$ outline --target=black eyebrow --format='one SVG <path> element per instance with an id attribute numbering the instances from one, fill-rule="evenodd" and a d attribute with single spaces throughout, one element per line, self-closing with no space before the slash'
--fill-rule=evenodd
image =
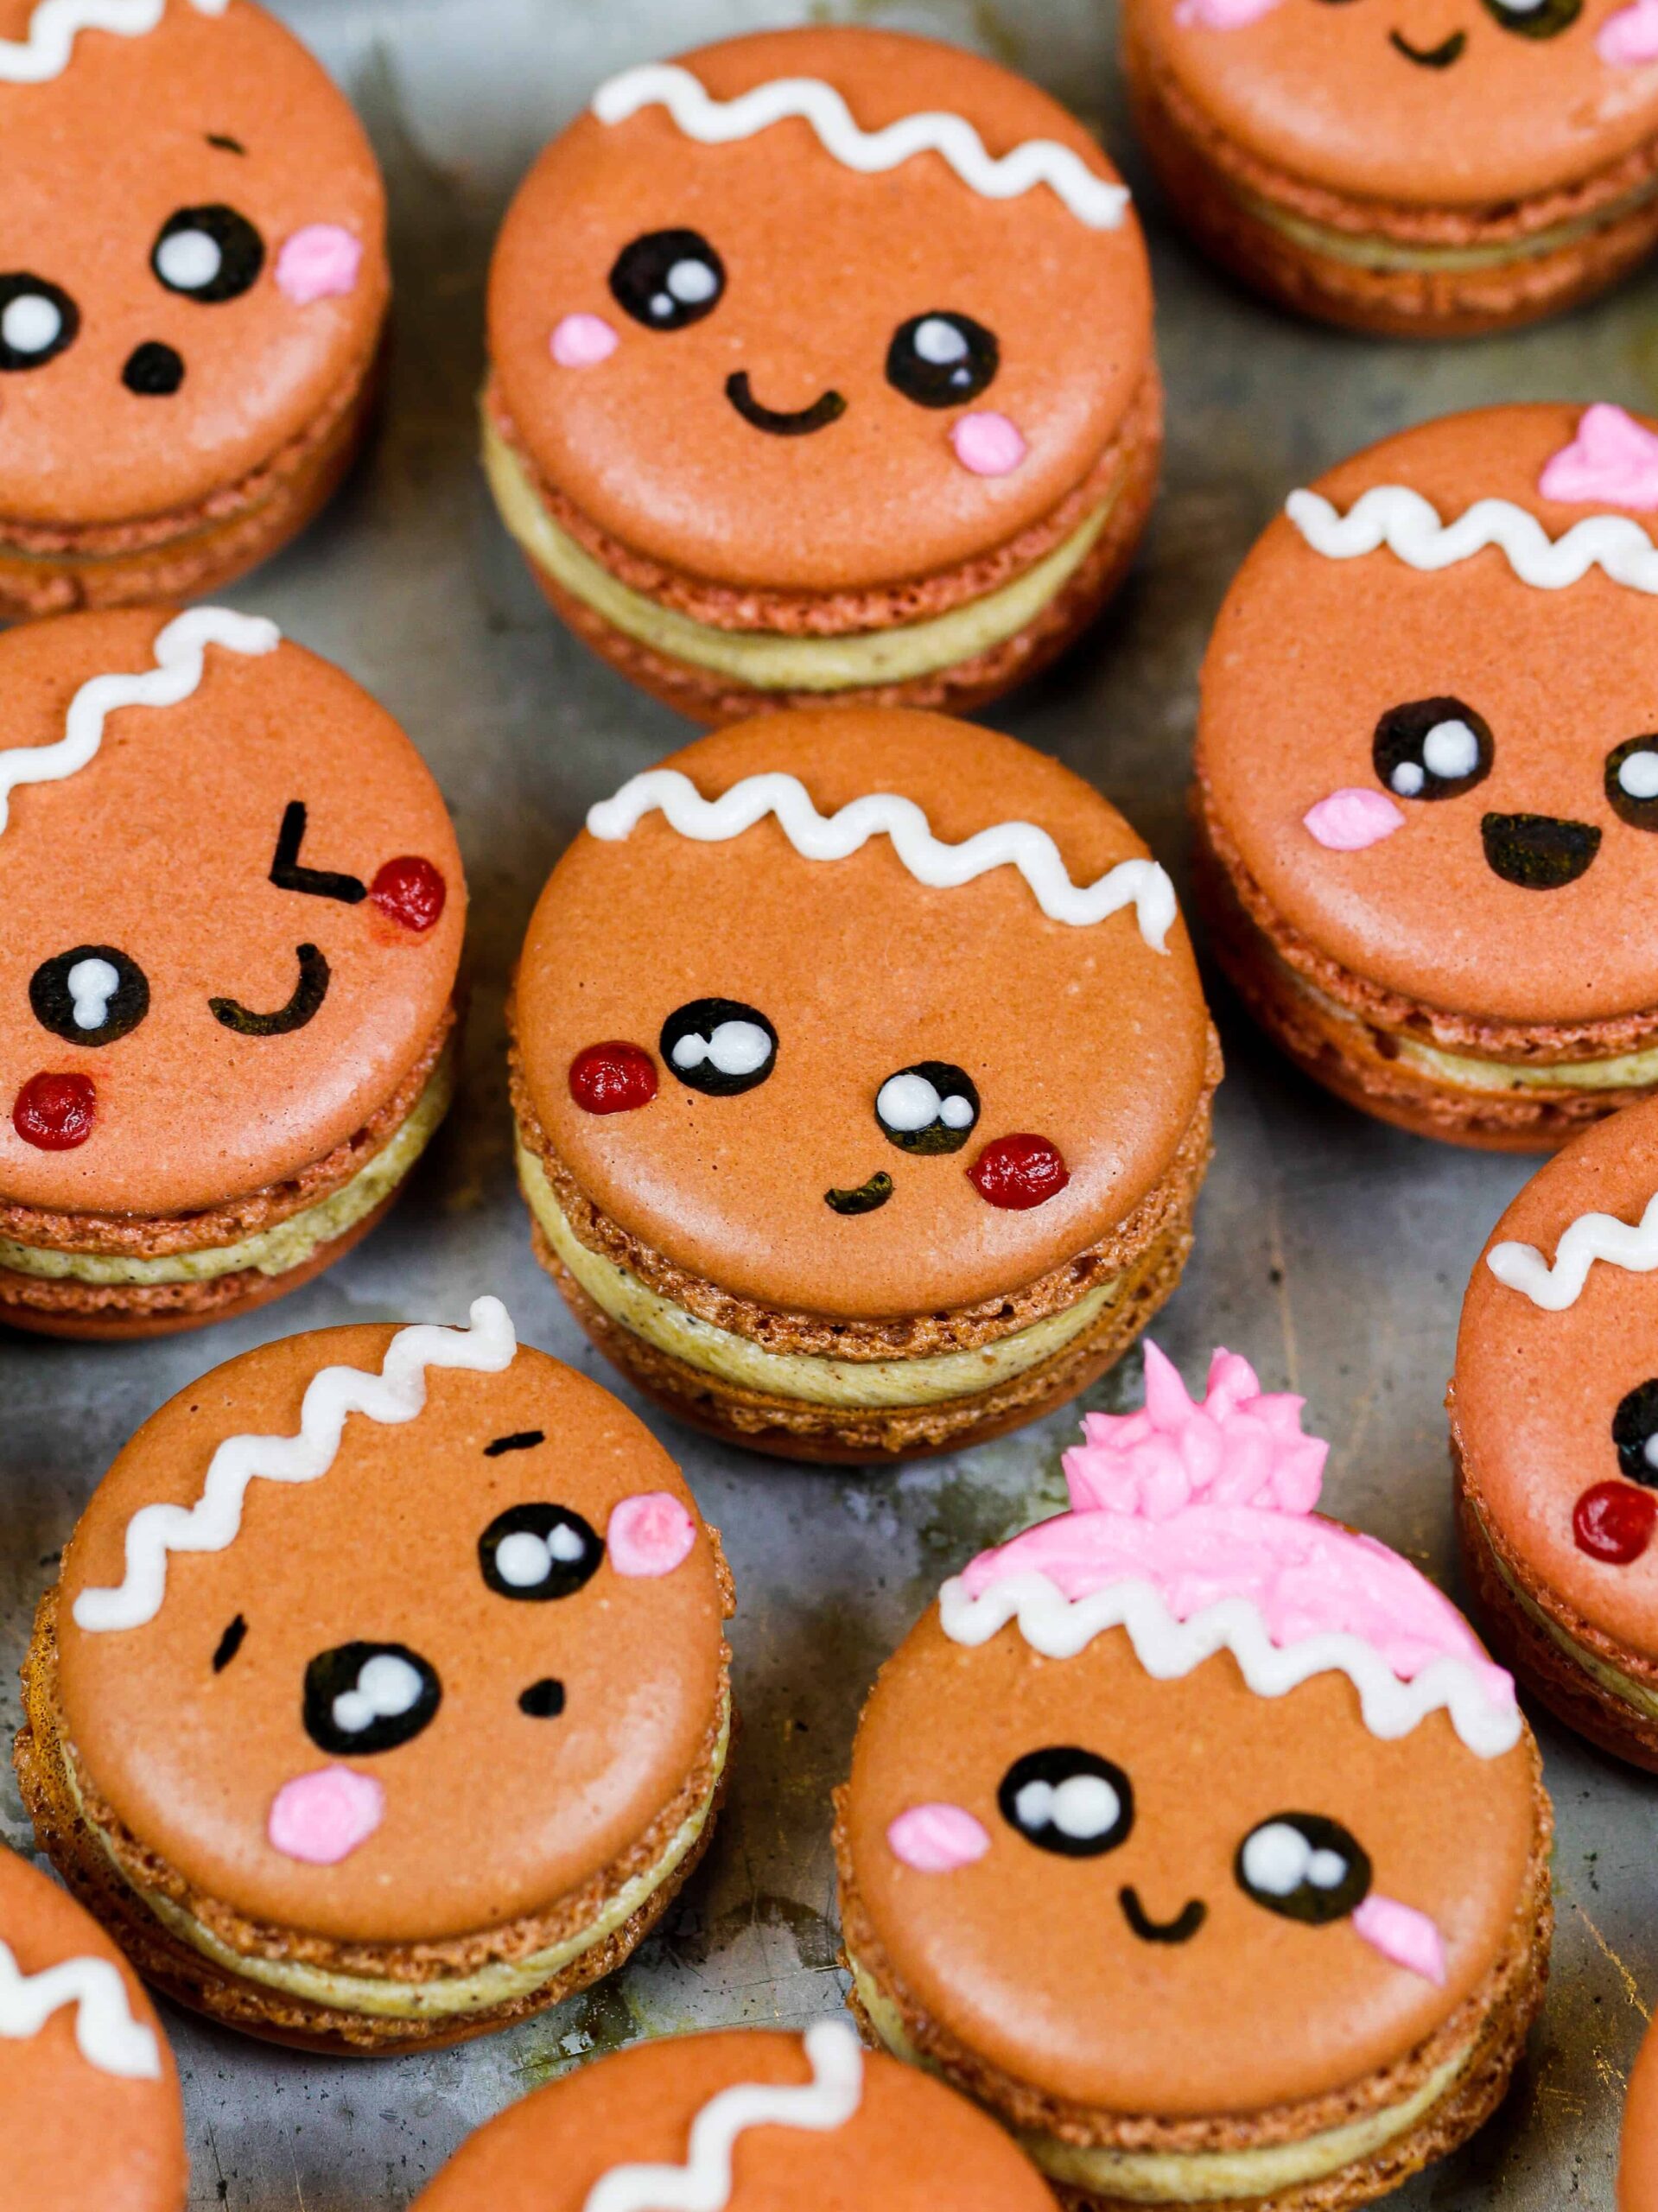
<path id="1" fill-rule="evenodd" d="M 245 156 L 247 150 L 245 145 L 236 138 L 227 134 L 205 133 L 206 143 L 214 147 L 240 156 Z"/>
<path id="2" fill-rule="evenodd" d="M 530 1429 L 504 1435 L 494 1440 L 484 1447 L 485 1456 L 494 1457 L 511 1452 L 532 1448 L 545 1441 L 544 1432 L 539 1429 Z"/>
<path id="3" fill-rule="evenodd" d="M 308 812 L 304 802 L 294 798 L 284 809 L 268 880 L 283 890 L 334 899 L 347 904 L 361 903 L 367 896 L 367 888 L 361 880 L 347 874 L 314 868 L 300 864 L 298 856 L 307 831 Z"/>
<path id="4" fill-rule="evenodd" d="M 236 1656 L 247 1633 L 247 1624 L 245 1616 L 238 1613 L 225 1630 L 213 1659 L 213 1669 L 216 1675 L 222 1671 Z"/>

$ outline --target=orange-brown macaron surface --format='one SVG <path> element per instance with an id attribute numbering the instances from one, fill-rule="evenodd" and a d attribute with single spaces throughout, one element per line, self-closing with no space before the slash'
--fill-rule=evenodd
<path id="1" fill-rule="evenodd" d="M 164 2037 L 136 1974 L 98 1923 L 58 1887 L 10 1852 L 0 1852 L 0 2160 L 9 2203 L 37 2212 L 184 2212 L 187 2171 L 176 2069 Z"/>
<path id="2" fill-rule="evenodd" d="M 1658 2212 L 1658 2038 L 1648 2032 L 1629 2079 L 1623 2120 L 1617 2183 L 1617 2212 Z"/>
<path id="3" fill-rule="evenodd" d="M 801 2037 L 769 2031 L 737 2031 L 648 2040 L 581 2068 L 517 2104 L 474 2134 L 416 2201 L 421 2212 L 647 2212 L 662 2202 L 692 2202 L 715 2212 L 926 2212 L 945 2202 L 956 2212 L 1052 2212 L 1052 2196 L 1006 2134 L 950 2089 L 880 2054 L 862 2054 L 847 2023 L 823 2019 Z"/>

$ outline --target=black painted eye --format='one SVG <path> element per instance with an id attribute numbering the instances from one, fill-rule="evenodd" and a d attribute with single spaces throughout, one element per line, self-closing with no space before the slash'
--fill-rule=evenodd
<path id="1" fill-rule="evenodd" d="M 306 1668 L 302 1722 L 312 1740 L 324 1751 L 334 1755 L 364 1756 L 392 1750 L 415 1738 L 434 1719 L 441 1699 L 441 1687 L 435 1669 L 418 1654 L 398 1643 L 355 1641 L 316 1655 Z"/>
<path id="2" fill-rule="evenodd" d="M 1608 804 L 1623 821 L 1638 829 L 1658 831 L 1658 734 L 1630 738 L 1608 753 L 1604 766 L 1604 787 Z"/>
<path id="3" fill-rule="evenodd" d="M 40 964 L 29 981 L 29 1001 L 34 1015 L 42 1027 L 67 1041 L 95 1047 L 105 1046 L 130 1033 L 143 1020 L 149 1008 L 148 980 L 136 962 L 116 947 L 88 944 L 74 947 Z"/>
<path id="4" fill-rule="evenodd" d="M 1489 726 L 1474 709 L 1454 697 L 1436 697 L 1395 706 L 1378 721 L 1373 741 L 1373 761 L 1378 779 L 1396 798 L 1428 800 L 1454 798 L 1474 787 L 1489 774 L 1494 760 L 1494 743 Z"/>
<path id="5" fill-rule="evenodd" d="M 1621 1472 L 1631 1481 L 1650 1487 L 1658 1487 L 1658 1378 L 1649 1378 L 1627 1393 L 1619 1403 L 1610 1425 Z"/>
<path id="6" fill-rule="evenodd" d="M 625 247 L 610 270 L 609 285 L 614 299 L 632 319 L 651 329 L 670 332 L 685 327 L 711 313 L 723 294 L 727 276 L 720 256 L 707 240 L 693 230 L 674 229 L 649 233 Z"/>
<path id="7" fill-rule="evenodd" d="M 1078 1858 L 1099 1856 L 1125 1842 L 1134 1824 L 1133 1788 L 1126 1773 L 1113 1763 L 1079 1747 L 1047 1747 L 1023 1756 L 1008 1769 L 997 1793 L 1001 1816 L 1029 1843 L 1059 1855 Z"/>
<path id="8" fill-rule="evenodd" d="M 0 372 L 23 371 L 40 367 L 73 344 L 79 327 L 79 313 L 73 300 L 58 286 L 26 271 L 0 275 Z"/>
<path id="9" fill-rule="evenodd" d="M 1560 35 L 1576 22 L 1581 12 L 1582 0 L 1483 0 L 1488 13 L 1503 29 L 1533 40 L 1547 40 Z"/>
<path id="10" fill-rule="evenodd" d="M 895 331 L 886 356 L 886 374 L 890 384 L 905 397 L 924 407 L 943 408 L 962 404 L 980 395 L 992 382 L 999 367 L 999 346 L 994 334 L 967 315 L 937 309 L 906 321 Z"/>
<path id="11" fill-rule="evenodd" d="M 912 1154 L 926 1154 L 956 1152 L 964 1145 L 980 1115 L 980 1100 L 975 1086 L 963 1070 L 952 1064 L 926 1060 L 895 1072 L 882 1084 L 875 1101 L 875 1115 L 883 1134 L 896 1146 Z"/>
<path id="12" fill-rule="evenodd" d="M 574 1510 L 551 1503 L 528 1503 L 508 1509 L 493 1520 L 479 1541 L 479 1558 L 484 1581 L 494 1593 L 516 1600 L 545 1601 L 567 1598 L 577 1592 L 597 1573 L 604 1556 L 604 1542 L 588 1521 Z"/>
<path id="13" fill-rule="evenodd" d="M 235 210 L 220 203 L 179 209 L 166 221 L 149 257 L 154 272 L 165 289 L 202 303 L 219 304 L 245 294 L 260 276 L 265 256 L 264 242 L 252 224 Z"/>
<path id="14" fill-rule="evenodd" d="M 1335 1821 L 1317 1814 L 1284 1812 L 1254 1827 L 1238 1848 L 1234 1872 L 1239 1885 L 1251 1899 L 1268 1910 L 1311 1925 L 1325 1925 L 1351 1914 L 1369 1891 L 1372 1869 L 1367 1854 L 1349 1830 Z"/>
<path id="15" fill-rule="evenodd" d="M 711 1096 L 734 1096 L 754 1088 L 766 1080 L 775 1067 L 778 1048 L 777 1033 L 764 1014 L 744 1002 L 708 997 L 680 1006 L 665 1021 L 659 1034 L 659 1055 L 681 1082 Z"/>

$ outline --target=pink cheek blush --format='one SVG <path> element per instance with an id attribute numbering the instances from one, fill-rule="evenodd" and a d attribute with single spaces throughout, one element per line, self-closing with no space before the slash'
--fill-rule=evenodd
<path id="1" fill-rule="evenodd" d="M 958 461 L 971 473 L 984 477 L 1001 477 L 1014 472 L 1026 457 L 1027 443 L 1017 425 L 1008 416 L 994 411 L 979 411 L 962 416 L 952 427 L 949 435 Z"/>
<path id="2" fill-rule="evenodd" d="M 1332 851 L 1351 852 L 1362 850 L 1388 837 L 1405 824 L 1405 815 L 1387 795 L 1372 789 L 1349 787 L 1336 791 L 1313 805 L 1303 817 L 1303 825 L 1318 844 Z"/>
<path id="3" fill-rule="evenodd" d="M 274 271 L 277 287 L 290 302 L 303 307 L 329 297 L 346 296 L 355 289 L 360 272 L 364 248 L 358 238 L 340 226 L 314 223 L 294 233 L 283 244 Z"/>
<path id="4" fill-rule="evenodd" d="M 1396 1900 L 1371 1892 L 1351 1915 L 1351 1924 L 1360 1937 L 1389 1961 L 1442 1987 L 1447 1976 L 1443 1940 L 1436 1925 L 1426 1915 Z"/>
<path id="5" fill-rule="evenodd" d="M 562 317 L 551 334 L 550 350 L 554 361 L 562 367 L 579 368 L 598 365 L 608 359 L 620 343 L 617 332 L 603 317 L 578 312 Z"/>
<path id="6" fill-rule="evenodd" d="M 1658 0 L 1636 0 L 1636 3 L 1615 13 L 1602 24 L 1596 37 L 1596 50 L 1602 60 L 1613 67 L 1635 67 L 1658 60 Z"/>
<path id="7" fill-rule="evenodd" d="M 977 1862 L 990 1851 L 991 1840 L 981 1822 L 964 1808 L 946 1802 L 932 1802 L 908 1808 L 891 1823 L 886 1835 L 888 1847 L 900 1862 L 918 1872 L 932 1874 L 950 1872 Z"/>
<path id="8" fill-rule="evenodd" d="M 1246 28 L 1272 11 L 1280 0 L 1180 0 L 1175 10 L 1175 22 L 1181 28 L 1202 28 L 1223 31 Z"/>
<path id="9" fill-rule="evenodd" d="M 613 1510 L 607 1530 L 607 1547 L 612 1567 L 623 1577 L 656 1579 L 669 1575 L 687 1559 L 695 1543 L 696 1529 L 692 1516 L 682 1503 L 669 1493 L 643 1493 L 624 1499 Z"/>
<path id="10" fill-rule="evenodd" d="M 270 1804 L 267 1834 L 272 1847 L 284 1856 L 303 1864 L 327 1866 L 340 1864 L 372 1836 L 384 1819 L 384 1793 L 380 1782 L 342 1765 L 332 1765 L 292 1779 L 283 1786 Z"/>
<path id="11" fill-rule="evenodd" d="M 1658 437 L 1619 407 L 1602 403 L 1586 408 L 1573 441 L 1551 458 L 1538 481 L 1543 497 L 1568 504 L 1600 503 L 1642 511 L 1658 507 Z M 1655 33 L 1658 35 L 1658 0 L 1653 0 Z"/>

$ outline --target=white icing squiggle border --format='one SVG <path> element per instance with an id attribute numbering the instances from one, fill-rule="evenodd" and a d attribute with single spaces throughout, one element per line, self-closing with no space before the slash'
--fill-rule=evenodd
<path id="1" fill-rule="evenodd" d="M 1498 1281 L 1545 1311 L 1561 1312 L 1574 1304 L 1583 1291 L 1593 1263 L 1598 1260 L 1633 1273 L 1647 1273 L 1658 1267 L 1658 1194 L 1653 1195 L 1639 1223 L 1632 1224 L 1604 1212 L 1591 1211 L 1574 1219 L 1559 1237 L 1552 1268 L 1536 1247 L 1514 1240 L 1496 1244 L 1487 1255 L 1487 1266 Z"/>
<path id="2" fill-rule="evenodd" d="M 920 806 L 895 794 L 871 794 L 854 800 L 829 817 L 819 813 L 800 779 L 780 772 L 743 778 L 715 801 L 706 800 L 683 772 L 659 768 L 634 776 L 613 797 L 590 809 L 586 825 L 595 839 L 625 841 L 645 814 L 659 810 L 675 832 L 699 842 L 724 842 L 772 815 L 797 852 L 809 861 L 833 861 L 850 857 L 873 835 L 887 836 L 900 862 L 917 880 L 936 888 L 956 888 L 1002 865 L 1015 866 L 1050 918 L 1075 926 L 1093 926 L 1132 903 L 1146 944 L 1161 953 L 1178 911 L 1172 883 L 1159 864 L 1147 859 L 1122 861 L 1086 887 L 1074 885 L 1049 833 L 1026 822 L 1000 823 L 954 846 L 937 840 Z"/>
<path id="3" fill-rule="evenodd" d="M 648 105 L 664 105 L 683 134 L 702 143 L 717 144 L 746 139 L 786 118 L 806 120 L 829 157 L 860 174 L 885 173 L 921 152 L 937 152 L 969 189 L 986 198 L 1007 200 L 1045 183 L 1087 227 L 1106 230 L 1121 226 L 1130 197 L 1126 187 L 1096 176 L 1073 149 L 1049 138 L 1025 141 L 998 159 L 990 156 L 977 130 L 962 117 L 945 111 L 915 112 L 872 133 L 858 125 L 841 92 L 824 80 L 807 78 L 774 79 L 726 102 L 715 99 L 691 72 L 676 64 L 648 64 L 624 72 L 601 85 L 591 103 L 594 114 L 606 125 L 621 123 Z"/>
<path id="4" fill-rule="evenodd" d="M 1658 549 L 1644 530 L 1628 515 L 1600 514 L 1585 518 L 1553 540 L 1535 515 L 1513 502 L 1496 498 L 1478 500 L 1446 524 L 1426 498 L 1405 486 L 1382 485 L 1368 488 L 1344 517 L 1324 495 L 1302 488 L 1290 493 L 1285 513 L 1311 548 L 1324 557 L 1340 560 L 1359 557 L 1385 547 L 1409 567 L 1432 573 L 1467 560 L 1489 546 L 1500 550 L 1517 579 L 1537 588 L 1557 591 L 1576 582 L 1598 566 L 1615 582 L 1645 594 L 1658 594 Z"/>
<path id="5" fill-rule="evenodd" d="M 424 1408 L 429 1366 L 497 1373 L 510 1366 L 518 1345 L 512 1321 L 500 1300 L 482 1296 L 471 1304 L 469 1331 L 425 1324 L 403 1328 L 391 1339 L 378 1375 L 345 1366 L 324 1368 L 313 1376 L 302 1396 L 299 1431 L 291 1436 L 241 1434 L 222 1440 L 212 1456 L 200 1499 L 192 1508 L 161 1503 L 140 1508 L 126 1526 L 124 1580 L 117 1587 L 88 1587 L 74 1600 L 73 1618 L 89 1634 L 133 1629 L 155 1618 L 164 1601 L 169 1553 L 224 1551 L 239 1532 L 246 1492 L 253 1478 L 306 1484 L 327 1474 L 339 1451 L 346 1417 L 356 1412 L 378 1423 L 397 1425 L 414 1420 Z"/>
<path id="6" fill-rule="evenodd" d="M 92 1956 L 67 1959 L 30 1976 L 22 1974 L 10 1947 L 0 1941 L 0 2040 L 26 2040 L 38 2034 L 54 2012 L 71 2004 L 76 2007 L 75 2039 L 82 2057 L 98 2070 L 127 2079 L 158 2079 L 162 2070 L 159 2042 L 154 2029 L 133 2017 L 124 1979 L 111 1961 Z"/>
<path id="7" fill-rule="evenodd" d="M 206 647 L 211 644 L 251 657 L 270 653 L 281 641 L 281 632 L 271 621 L 211 607 L 194 609 L 175 619 L 158 633 L 154 644 L 155 669 L 142 674 L 109 673 L 91 679 L 76 691 L 67 714 L 64 737 L 49 746 L 0 749 L 0 833 L 8 824 L 11 791 L 19 785 L 63 779 L 88 765 L 101 747 L 105 721 L 111 713 L 130 706 L 171 707 L 191 696 L 204 679 Z"/>
<path id="8" fill-rule="evenodd" d="M 785 2126 L 820 2133 L 834 2132 L 848 2123 L 861 2107 L 864 2059 L 855 2033 L 844 2020 L 826 2018 L 808 2028 L 803 2039 L 814 2078 L 808 2085 L 739 2084 L 720 2092 L 697 2114 L 691 2126 L 688 2159 L 683 2165 L 636 2164 L 612 2169 L 594 2183 L 584 2201 L 583 2212 L 723 2212 L 732 2201 L 734 2145 L 740 2133 L 759 2126 Z"/>
<path id="9" fill-rule="evenodd" d="M 59 76 L 68 64 L 76 36 L 84 30 L 98 30 L 129 37 L 143 35 L 159 27 L 168 0 L 41 0 L 31 15 L 24 41 L 0 41 L 0 82 L 29 85 L 43 83 Z M 200 14 L 216 16 L 225 13 L 229 0 L 189 0 Z"/>
<path id="10" fill-rule="evenodd" d="M 1377 1650 L 1358 1637 L 1339 1631 L 1321 1632 L 1282 1647 L 1272 1643 L 1257 1607 L 1242 1596 L 1223 1599 L 1178 1621 L 1153 1583 L 1132 1577 L 1081 1599 L 1070 1600 L 1048 1577 L 1032 1570 L 1001 1580 L 975 1599 L 959 1576 L 944 1583 L 940 1594 L 940 1624 L 951 1641 L 971 1647 L 981 1645 L 1013 1620 L 1031 1648 L 1052 1659 L 1072 1657 L 1102 1632 L 1125 1627 L 1141 1667 L 1156 1681 L 1184 1677 L 1220 1650 L 1230 1651 L 1252 1692 L 1262 1697 L 1279 1697 L 1320 1673 L 1340 1672 L 1357 1691 L 1365 1727 L 1382 1741 L 1402 1738 L 1433 1711 L 1444 1709 L 1464 1745 L 1482 1758 L 1502 1756 L 1518 1742 L 1523 1726 L 1517 1705 L 1495 1701 L 1472 1668 L 1450 1655 L 1437 1658 L 1407 1682 L 1399 1681 Z"/>

